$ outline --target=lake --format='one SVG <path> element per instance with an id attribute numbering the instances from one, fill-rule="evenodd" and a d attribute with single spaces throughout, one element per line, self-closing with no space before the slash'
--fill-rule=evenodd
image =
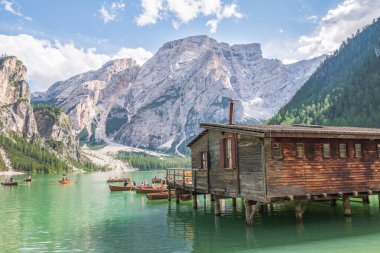
<path id="1" fill-rule="evenodd" d="M 122 174 L 111 173 L 71 174 L 67 176 L 74 181 L 69 185 L 61 185 L 57 182 L 61 175 L 34 175 L 31 183 L 22 182 L 17 186 L 0 186 L 0 223 L 3 227 L 0 231 L 0 252 L 219 252 L 352 252 L 380 252 L 380 218 L 377 197 L 370 198 L 371 204 L 367 205 L 357 202 L 352 203 L 352 218 L 344 218 L 341 201 L 337 207 L 332 207 L 327 203 L 312 203 L 305 212 L 303 224 L 296 224 L 294 216 L 294 210 L 291 204 L 276 205 L 272 207 L 266 206 L 255 218 L 255 227 L 246 227 L 242 202 L 238 200 L 237 210 L 232 209 L 232 200 L 222 200 L 222 217 L 214 217 L 213 204 L 208 197 L 204 200 L 203 196 L 198 197 L 198 210 L 193 210 L 191 201 L 175 204 L 175 200 L 148 201 L 145 196 L 131 192 L 110 192 L 106 180 L 111 176 L 122 176 L 131 177 L 139 183 L 144 179 L 149 180 L 156 175 L 163 177 L 164 173 L 135 171 Z M 23 175 L 15 178 L 22 179 Z"/>

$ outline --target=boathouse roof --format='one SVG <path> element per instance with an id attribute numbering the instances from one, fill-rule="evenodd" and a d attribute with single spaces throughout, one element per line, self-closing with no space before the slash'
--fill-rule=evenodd
<path id="1" fill-rule="evenodd" d="M 334 138 L 357 139 L 380 139 L 380 129 L 374 128 L 344 127 L 315 125 L 303 125 L 299 124 L 289 125 L 265 125 L 243 124 L 231 124 L 209 123 L 201 123 L 200 127 L 206 129 L 188 143 L 189 148 L 193 144 L 200 138 L 205 135 L 208 129 L 216 129 L 221 131 L 225 131 L 250 134 L 259 137 L 282 137 L 305 138 Z"/>

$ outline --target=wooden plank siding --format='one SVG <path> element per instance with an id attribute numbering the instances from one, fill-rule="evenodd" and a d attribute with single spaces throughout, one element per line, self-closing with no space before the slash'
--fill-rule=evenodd
<path id="1" fill-rule="evenodd" d="M 246 135 L 240 134 L 238 140 L 238 161 L 239 167 L 240 189 L 240 195 L 245 198 L 250 200 L 263 201 L 265 197 L 263 161 L 263 140 L 257 137 Z"/>
<path id="2" fill-rule="evenodd" d="M 201 168 L 201 155 L 202 151 L 207 153 L 207 134 L 198 139 L 197 142 L 194 143 L 191 148 L 192 152 L 191 153 L 191 158 L 192 168 L 193 170 L 197 170 L 193 175 L 193 183 L 195 187 L 195 191 L 197 189 L 205 191 L 208 191 L 208 177 L 207 168 Z M 207 156 L 209 157 L 208 153 Z"/>
<path id="3" fill-rule="evenodd" d="M 380 191 L 380 160 L 377 153 L 377 145 L 379 141 L 359 139 L 348 139 L 298 138 L 267 138 L 265 141 L 265 153 L 266 173 L 267 195 L 269 198 L 274 197 L 284 197 L 290 195 L 316 195 L 324 193 L 331 194 L 341 193 L 364 192 L 368 190 Z M 271 147 L 271 143 L 280 143 L 282 151 L 283 158 L 272 158 Z M 304 143 L 305 156 L 302 158 L 296 158 L 296 143 Z M 329 143 L 331 151 L 331 158 L 323 158 L 323 143 Z M 339 158 L 339 144 L 347 144 L 347 158 Z M 354 144 L 362 144 L 363 157 L 355 157 Z"/>

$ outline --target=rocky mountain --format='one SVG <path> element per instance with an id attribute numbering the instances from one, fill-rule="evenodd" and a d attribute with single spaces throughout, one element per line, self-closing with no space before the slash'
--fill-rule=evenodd
<path id="1" fill-rule="evenodd" d="M 27 68 L 16 57 L 10 56 L 5 56 L 0 59 L 0 134 L 7 136 L 11 136 L 15 135 L 24 137 L 25 146 L 31 141 L 40 148 L 50 147 L 55 150 L 57 155 L 63 158 L 69 155 L 75 159 L 79 159 L 79 144 L 76 138 L 76 133 L 71 125 L 69 118 L 65 115 L 63 111 L 57 108 L 60 111 L 55 114 L 52 106 L 42 106 L 33 108 L 30 102 L 30 97 L 29 86 L 25 79 Z M 7 155 L 2 146 L 0 145 L 0 153 L 2 160 L 6 161 L 7 167 L 10 167 Z M 21 158 L 19 155 L 26 155 L 14 152 L 11 157 L 15 161 Z"/>
<path id="2" fill-rule="evenodd" d="M 28 84 L 25 80 L 26 68 L 16 57 L 5 56 L 5 57 L 0 58 L 0 133 L 4 133 L 8 131 L 13 131 L 22 135 L 27 138 L 30 138 L 37 133 L 37 129 L 32 108 L 30 104 L 30 93 Z"/>
<path id="3" fill-rule="evenodd" d="M 269 122 L 272 124 L 291 124 L 295 123 L 312 124 L 335 125 L 367 127 L 380 127 L 380 73 L 380 19 L 376 19 L 372 24 L 367 26 L 359 32 L 353 37 L 348 38 L 333 55 L 328 58 L 316 71 L 288 104 L 283 107 Z"/>
<path id="4" fill-rule="evenodd" d="M 54 103 L 65 110 L 71 119 L 76 130 L 88 138 L 109 139 L 132 146 L 163 150 L 181 153 L 185 152 L 184 144 L 199 131 L 198 123 L 203 121 L 220 122 L 227 121 L 229 98 L 235 99 L 235 121 L 240 122 L 258 122 L 269 118 L 288 102 L 314 71 L 324 58 L 324 56 L 287 65 L 278 60 L 263 58 L 259 44 L 236 45 L 231 46 L 226 43 L 220 43 L 206 36 L 196 36 L 165 43 L 155 55 L 139 68 L 131 59 L 111 61 L 98 70 L 85 73 L 55 84 L 44 94 L 40 94 L 34 99 Z"/>

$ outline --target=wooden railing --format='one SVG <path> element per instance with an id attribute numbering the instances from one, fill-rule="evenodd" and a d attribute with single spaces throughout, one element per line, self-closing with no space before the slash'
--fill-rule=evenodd
<path id="1" fill-rule="evenodd" d="M 183 189 L 187 187 L 192 187 L 193 185 L 193 170 L 190 168 L 185 169 L 179 168 L 175 169 L 167 169 L 166 172 L 166 178 L 169 186 L 173 186 L 173 187 L 177 186 L 181 187 L 181 185 Z"/>

